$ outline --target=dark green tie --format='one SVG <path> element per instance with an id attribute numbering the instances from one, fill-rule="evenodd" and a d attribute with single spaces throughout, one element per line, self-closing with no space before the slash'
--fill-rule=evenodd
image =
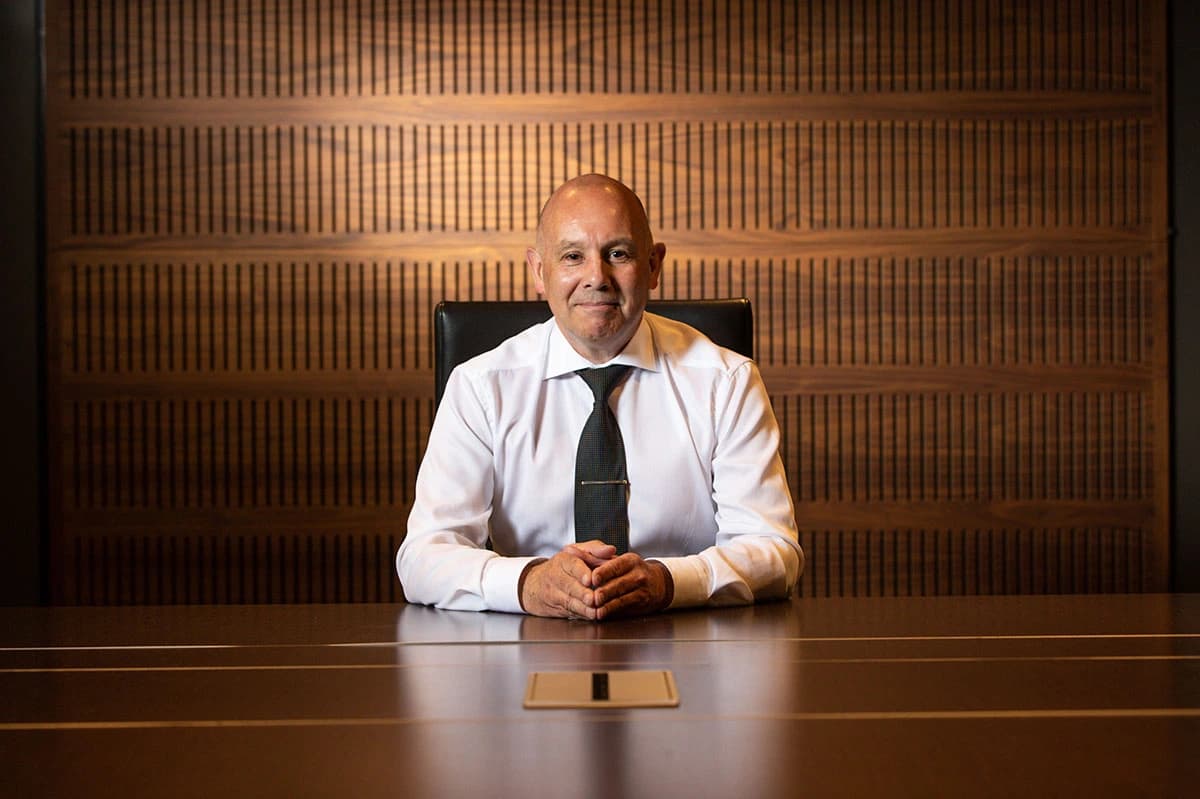
<path id="1" fill-rule="evenodd" d="M 628 522 L 627 507 L 629 486 L 623 442 L 616 419 L 608 404 L 609 395 L 633 367 L 618 365 L 597 369 L 584 369 L 576 372 L 590 387 L 594 396 L 594 407 L 584 426 L 577 449 L 575 499 L 575 528 L 577 542 L 597 539 L 615 546 L 619 555 L 628 551 Z"/>

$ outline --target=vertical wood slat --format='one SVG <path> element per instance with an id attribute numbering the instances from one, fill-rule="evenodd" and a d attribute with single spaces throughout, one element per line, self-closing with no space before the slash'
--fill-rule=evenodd
<path id="1" fill-rule="evenodd" d="M 1147 156 L 1145 123 L 1120 119 L 1015 121 L 721 123 L 623 124 L 454 124 L 153 128 L 71 128 L 63 132 L 64 162 L 71 164 L 70 232 L 80 238 L 179 233 L 204 236 L 279 233 L 323 235 L 417 231 L 532 231 L 540 198 L 570 175 L 593 171 L 613 174 L 643 195 L 656 227 L 662 230 L 857 230 L 1106 226 L 1133 229 L 1147 226 L 1144 175 L 1136 165 Z M 515 156 L 509 172 L 499 168 Z"/>
<path id="2" fill-rule="evenodd" d="M 70 561 L 75 577 L 69 599 L 78 604 L 242 604 L 328 602 L 396 602 L 401 595 L 398 583 L 385 577 L 391 569 L 392 555 L 399 542 L 397 537 L 365 534 L 320 537 L 279 535 L 199 536 L 177 535 L 165 531 L 158 535 L 101 536 L 78 540 Z"/>
<path id="3" fill-rule="evenodd" d="M 63 80 L 68 98 L 201 98 L 493 94 L 770 92 L 775 93 L 967 91 L 1145 91 L 1145 10 L 1137 0 L 1097 2 L 1083 19 L 1066 19 L 1057 5 L 1016 4 L 1007 14 L 984 0 L 937 3 L 909 0 L 844 7 L 836 2 L 766 3 L 749 0 L 703 0 L 694 4 L 657 0 L 639 4 L 566 2 L 546 7 L 528 0 L 513 3 L 468 1 L 399 3 L 364 0 L 188 0 L 158 5 L 118 0 L 62 0 L 53 10 L 63 13 Z"/>
<path id="4" fill-rule="evenodd" d="M 1022 394 L 864 394 L 781 397 L 774 404 L 784 435 L 782 454 L 798 502 L 998 502 L 1037 500 L 1149 502 L 1153 474 L 1142 460 L 1150 449 L 1150 431 L 1145 425 L 1150 397 L 1141 393 L 1038 393 Z"/>
<path id="5" fill-rule="evenodd" d="M 814 258 L 673 260 L 659 297 L 748 296 L 756 309 L 759 333 L 755 350 L 762 365 L 1140 365 L 1152 338 L 1145 304 L 1147 259 L 1108 256 L 1006 258 Z M 441 300 L 534 298 L 523 263 L 389 261 L 213 263 L 142 263 L 72 264 L 67 277 L 63 321 L 66 374 L 273 372 L 339 370 L 368 371 L 430 367 L 429 310 Z"/>
<path id="6" fill-rule="evenodd" d="M 433 306 L 442 300 L 535 299 L 524 264 L 476 261 L 434 262 L 377 261 L 197 262 L 163 263 L 141 260 L 122 263 L 71 264 L 65 277 L 63 321 L 64 374 L 105 376 L 196 373 L 366 371 L 432 368 L 431 315 Z"/>
<path id="7" fill-rule="evenodd" d="M 1135 529 L 1024 528 L 983 530 L 890 529 L 886 530 L 800 530 L 800 544 L 810 555 L 807 567 L 811 579 L 802 581 L 799 592 L 805 596 L 923 596 L 932 595 L 1140 592 L 1150 584 L 1146 563 L 1144 533 Z"/>
<path id="8" fill-rule="evenodd" d="M 224 399 L 89 401 L 72 402 L 67 412 L 70 432 L 62 445 L 70 476 L 61 496 L 68 511 L 130 508 L 158 512 L 169 509 L 279 507 L 404 508 L 412 499 L 412 483 L 432 414 L 429 401 L 385 398 L 317 398 L 298 400 Z"/>
<path id="9" fill-rule="evenodd" d="M 784 458 L 799 502 L 1068 500 L 1147 500 L 1153 484 L 1142 460 L 1149 448 L 1148 397 L 1140 394 L 1045 393 L 1018 395 L 951 395 L 947 394 L 829 395 L 778 399 L 776 411 L 786 432 Z M 385 418 L 429 424 L 425 403 L 316 398 L 288 404 L 282 400 L 98 401 L 74 404 L 69 412 L 74 432 L 64 445 L 74 475 L 62 498 L 69 509 L 295 506 L 396 507 L 411 501 L 411 484 L 396 482 L 398 468 L 413 476 L 421 451 L 410 428 L 382 424 Z M 403 452 L 401 463 L 379 458 L 374 446 L 391 453 Z M 261 471 L 269 464 L 282 471 L 268 481 Z M 993 430 L 992 437 L 980 439 L 976 430 Z M 1034 460 L 1021 457 L 1021 451 L 1036 453 Z M 308 431 L 296 439 L 296 428 Z"/>
<path id="10" fill-rule="evenodd" d="M 609 171 L 638 190 L 674 257 L 660 297 L 747 295 L 754 301 L 759 364 L 785 390 L 773 396 L 811 565 L 802 589 L 813 593 L 1128 590 L 1160 587 L 1166 554 L 1163 233 L 1161 7 L 1128 0 L 1003 5 L 984 0 L 790 3 L 710 0 L 694 3 L 377 2 L 61 0 L 48 5 L 49 145 L 53 462 L 65 520 L 55 528 L 56 596 L 74 601 L 333 601 L 356 585 L 394 584 L 379 518 L 402 520 L 431 416 L 425 389 L 412 390 L 431 368 L 428 313 L 439 298 L 531 298 L 520 254 L 540 202 L 555 184 L 578 171 Z M 964 514 L 957 524 L 919 526 L 893 517 L 821 531 L 803 523 L 806 504 L 855 507 L 1035 504 L 1046 524 L 1006 527 Z M 349 111 L 346 98 L 405 97 L 409 107 L 472 96 L 490 110 L 485 123 L 451 102 L 443 118 L 379 119 Z M 226 100 L 301 103 L 301 120 L 243 120 L 223 109 Z M 739 106 L 746 94 L 793 109 L 812 99 L 833 110 L 826 117 L 757 119 Z M 618 113 L 622 95 L 651 94 L 677 111 L 668 122 Z M 360 513 L 374 521 L 352 534 L 344 521 L 297 523 L 287 509 Z M 553 120 L 503 119 L 503 103 L 522 104 L 529 94 L 558 112 Z M 493 235 L 512 255 L 446 254 L 473 233 Z M 1109 525 L 1077 526 L 1069 509 L 1109 503 L 1123 517 Z M 1019 110 L 1008 94 L 1053 100 L 1056 114 Z M 812 372 L 835 387 L 807 387 Z M 942 389 L 922 384 L 936 369 Z M 114 518 L 139 531 L 119 535 Z"/>

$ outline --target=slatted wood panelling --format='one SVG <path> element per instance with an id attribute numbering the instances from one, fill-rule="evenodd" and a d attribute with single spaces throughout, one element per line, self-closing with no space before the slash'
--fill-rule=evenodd
<path id="1" fill-rule="evenodd" d="M 1168 572 L 1168 513 L 1165 12 L 1163 0 L 797 0 L 623 0 L 392 2 L 385 0 L 48 0 L 46 13 L 50 423 L 53 598 L 63 603 L 374 601 L 400 597 L 392 566 L 433 411 L 430 312 L 439 299 L 534 298 L 523 260 L 539 205 L 558 182 L 587 170 L 611 173 L 640 192 L 669 257 L 660 297 L 748 296 L 755 305 L 757 352 L 783 428 L 783 450 L 810 566 L 800 590 L 811 595 L 1163 590 Z"/>

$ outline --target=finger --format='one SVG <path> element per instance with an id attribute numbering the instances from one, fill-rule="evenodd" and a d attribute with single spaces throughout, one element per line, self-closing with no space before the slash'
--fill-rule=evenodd
<path id="1" fill-rule="evenodd" d="M 595 609 L 595 619 L 600 620 L 608 618 L 645 613 L 654 609 L 654 602 L 648 590 L 642 588 L 631 592 L 619 594 Z"/>
<path id="2" fill-rule="evenodd" d="M 595 557 L 587 551 L 578 548 L 573 545 L 566 547 L 562 552 L 570 555 L 586 566 L 589 576 L 593 569 L 603 564 L 606 560 Z M 590 585 L 590 580 L 586 581 Z"/>
<path id="3" fill-rule="evenodd" d="M 578 598 L 569 594 L 557 594 L 554 598 L 554 607 L 557 611 L 553 614 L 566 619 L 595 619 L 595 608 L 587 605 Z"/>
<path id="4" fill-rule="evenodd" d="M 595 592 L 595 601 L 598 619 L 613 615 L 628 615 L 634 613 L 652 613 L 662 609 L 670 602 L 670 590 L 665 568 L 659 564 L 638 559 L 635 567 L 597 588 Z"/>
<path id="5" fill-rule="evenodd" d="M 595 557 L 589 553 L 581 553 L 580 560 L 585 563 L 590 571 L 608 562 L 608 559 Z"/>
<path id="6" fill-rule="evenodd" d="M 569 597 L 578 601 L 589 608 L 594 608 L 595 604 L 592 585 L 592 571 L 583 561 L 563 551 L 551 560 L 555 567 L 550 576 L 557 590 L 565 597 Z"/>
<path id="7" fill-rule="evenodd" d="M 540 587 L 540 592 L 538 596 L 538 615 L 546 615 L 567 618 L 576 618 L 595 619 L 594 601 L 591 596 L 576 596 L 561 586 L 551 581 Z"/>
<path id="8" fill-rule="evenodd" d="M 578 550 L 583 553 L 585 558 L 590 558 L 599 562 L 610 560 L 617 556 L 616 547 L 611 544 L 607 544 L 597 539 L 593 539 L 585 542 L 579 542 L 569 546 L 573 549 Z"/>
<path id="9" fill-rule="evenodd" d="M 620 574 L 603 583 L 594 590 L 594 601 L 597 608 L 619 597 L 648 589 L 650 582 L 650 576 L 645 568 L 636 568 Z"/>
<path id="10" fill-rule="evenodd" d="M 569 579 L 583 587 L 590 587 L 594 585 L 593 566 L 582 557 L 576 554 L 573 548 L 567 547 L 552 559 L 557 562 L 558 570 Z"/>
<path id="11" fill-rule="evenodd" d="M 585 577 L 590 580 L 590 570 L 577 558 L 566 556 L 560 553 L 550 560 L 535 566 L 525 584 L 530 598 L 526 603 L 526 610 L 537 615 L 572 616 L 594 618 L 595 599 L 592 590 L 581 582 L 580 577 Z"/>
<path id="12" fill-rule="evenodd" d="M 596 586 L 604 585 L 621 576 L 637 568 L 644 563 L 641 557 L 635 553 L 627 553 L 621 556 L 605 562 L 594 568 L 592 573 L 593 577 L 592 584 Z"/>
<path id="13" fill-rule="evenodd" d="M 567 617 L 588 620 L 597 620 L 597 610 L 591 603 L 585 602 L 576 597 L 568 597 L 565 608 Z"/>

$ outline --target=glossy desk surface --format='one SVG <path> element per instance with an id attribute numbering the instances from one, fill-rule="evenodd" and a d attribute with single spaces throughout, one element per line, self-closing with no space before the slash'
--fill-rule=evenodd
<path id="1" fill-rule="evenodd" d="M 0 609 L 0 796 L 449 796 L 746 797 L 802 795 L 925 796 L 1193 796 L 1200 784 L 1200 595 L 806 599 L 747 608 L 696 611 L 599 625 L 493 614 L 452 613 L 405 605 Z M 524 710 L 522 695 L 531 670 L 671 668 L 680 692 L 680 707 L 620 710 Z"/>

